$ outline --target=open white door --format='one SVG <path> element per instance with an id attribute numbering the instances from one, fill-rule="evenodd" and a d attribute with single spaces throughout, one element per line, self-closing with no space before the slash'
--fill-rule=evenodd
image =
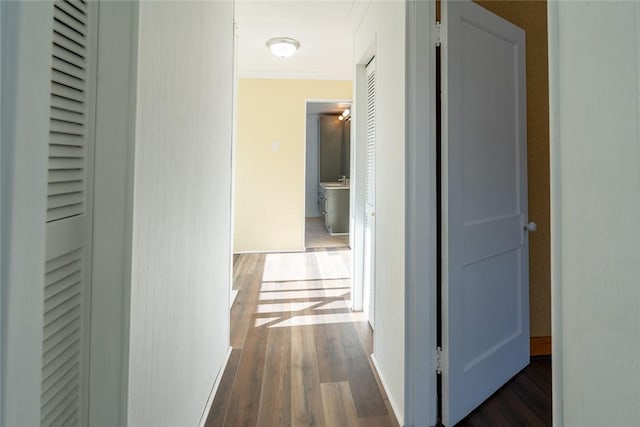
<path id="1" fill-rule="evenodd" d="M 529 363 L 529 318 L 527 208 L 525 67 L 525 38 L 524 31 L 470 1 L 443 1 L 442 6 L 442 130 L 443 273 L 442 306 L 443 423 L 449 427 L 458 422 Z"/>
<path id="2" fill-rule="evenodd" d="M 367 317 L 372 328 L 374 327 L 375 283 L 375 127 L 375 58 L 366 66 L 367 82 L 366 121 L 366 153 L 365 176 L 365 212 L 364 245 L 363 300 L 363 309 Z"/>

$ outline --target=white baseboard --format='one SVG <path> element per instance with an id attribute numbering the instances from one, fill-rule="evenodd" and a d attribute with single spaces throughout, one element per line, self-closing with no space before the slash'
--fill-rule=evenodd
<path id="1" fill-rule="evenodd" d="M 385 379 L 383 375 L 377 360 L 374 354 L 371 354 L 372 363 L 377 374 L 384 389 L 386 395 L 389 401 L 397 421 L 399 426 L 404 426 L 403 421 L 398 417 L 399 412 L 398 407 L 392 396 L 389 392 L 389 388 Z"/>
<path id="2" fill-rule="evenodd" d="M 204 427 L 208 417 L 210 411 L 218 388 L 221 382 L 222 378 L 230 357 L 232 351 L 232 347 L 229 347 L 227 355 L 225 361 L 220 369 L 213 386 L 207 401 L 200 421 L 198 425 L 200 427 Z"/>
<path id="3" fill-rule="evenodd" d="M 239 291 L 237 290 L 232 290 L 231 292 L 231 296 L 230 307 L 232 307 L 235 302 L 236 299 L 239 293 Z"/>
<path id="4" fill-rule="evenodd" d="M 298 249 L 293 249 L 271 250 L 261 250 L 241 251 L 237 251 L 233 252 L 234 255 L 247 254 L 258 254 L 263 253 L 267 254 L 288 253 L 305 252 L 305 250 L 304 245 L 302 248 Z"/>

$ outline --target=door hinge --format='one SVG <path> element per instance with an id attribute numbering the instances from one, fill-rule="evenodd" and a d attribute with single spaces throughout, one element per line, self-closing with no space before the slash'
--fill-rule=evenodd
<path id="1" fill-rule="evenodd" d="M 436 21 L 435 26 L 435 35 L 436 45 L 437 47 L 441 46 L 441 25 L 440 21 Z"/>
<path id="2" fill-rule="evenodd" d="M 442 347 L 438 346 L 436 352 L 436 372 L 437 374 L 441 374 L 443 373 L 442 360 Z"/>

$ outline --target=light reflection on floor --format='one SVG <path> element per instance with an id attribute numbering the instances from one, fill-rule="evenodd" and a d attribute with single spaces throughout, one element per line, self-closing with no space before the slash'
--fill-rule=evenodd
<path id="1" fill-rule="evenodd" d="M 347 249 L 325 251 L 270 254 L 266 255 L 258 304 L 255 314 L 254 327 L 289 327 L 351 322 L 367 322 L 363 312 L 355 312 L 351 311 L 351 251 Z"/>

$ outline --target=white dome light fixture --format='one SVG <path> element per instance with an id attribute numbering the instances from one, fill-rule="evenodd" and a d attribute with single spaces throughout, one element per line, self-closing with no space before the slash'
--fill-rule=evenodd
<path id="1" fill-rule="evenodd" d="M 281 37 L 276 38 L 272 38 L 267 41 L 266 44 L 274 55 L 281 58 L 286 58 L 292 56 L 300 46 L 299 41 L 291 38 Z"/>

